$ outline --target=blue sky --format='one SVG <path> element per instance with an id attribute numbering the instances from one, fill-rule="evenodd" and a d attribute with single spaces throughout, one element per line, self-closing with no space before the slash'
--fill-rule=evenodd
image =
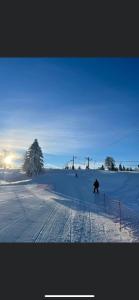
<path id="1" fill-rule="evenodd" d="M 77 157 L 77 162 L 81 163 L 85 162 L 85 157 L 89 155 L 95 160 L 103 160 L 108 155 L 112 156 L 117 160 L 139 160 L 139 62 L 139 58 L 0 58 L 0 149 L 7 149 L 19 153 L 23 153 L 28 148 L 35 138 L 37 138 L 44 153 L 46 163 L 53 166 L 62 166 L 71 159 L 74 153 Z"/>

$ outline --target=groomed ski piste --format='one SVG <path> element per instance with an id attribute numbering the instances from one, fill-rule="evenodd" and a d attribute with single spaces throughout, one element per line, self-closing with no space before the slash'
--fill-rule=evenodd
<path id="1" fill-rule="evenodd" d="M 115 172 L 95 170 L 77 170 L 78 177 L 75 177 L 75 171 L 71 170 L 45 169 L 44 173 L 38 176 L 29 179 L 21 170 L 0 170 L 0 242 L 4 242 L 59 243 L 68 243 L 123 242 L 139 242 L 139 172 Z M 100 190 L 99 194 L 94 194 L 92 189 L 93 183 L 96 178 L 100 181 Z"/>

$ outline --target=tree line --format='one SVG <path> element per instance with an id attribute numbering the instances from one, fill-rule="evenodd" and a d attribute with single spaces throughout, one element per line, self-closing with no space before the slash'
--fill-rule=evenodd
<path id="1" fill-rule="evenodd" d="M 116 163 L 113 157 L 107 156 L 104 162 L 105 163 L 100 166 L 102 167 L 98 167 L 98 170 L 102 170 L 117 171 L 132 171 L 134 170 L 131 166 L 130 168 L 123 166 L 125 165 L 119 164 L 118 168 L 116 165 Z M 67 165 L 66 164 L 65 169 L 69 169 L 71 168 Z M 75 167 L 73 164 L 71 167 L 72 171 L 73 169 L 74 171 Z M 90 168 L 87 164 L 85 168 L 87 169 L 91 169 Z M 78 169 L 81 169 L 81 166 L 79 166 Z M 137 167 L 139 168 L 139 164 Z"/>
<path id="2" fill-rule="evenodd" d="M 43 171 L 44 166 L 43 155 L 42 151 L 37 139 L 35 139 L 31 146 L 28 149 L 25 154 L 24 159 L 23 165 L 22 167 L 28 176 L 38 175 L 39 173 Z M 110 171 L 131 171 L 134 169 L 130 168 L 127 168 L 123 165 L 119 164 L 118 168 L 116 165 L 116 163 L 113 157 L 107 156 L 103 165 L 97 169 L 102 170 L 106 170 L 106 169 Z M 72 169 L 74 170 L 75 169 L 74 164 L 73 164 L 71 168 Z M 89 164 L 87 164 L 86 169 L 89 169 Z M 65 168 L 65 169 L 69 169 L 69 168 L 68 164 Z M 81 169 L 80 165 L 77 169 Z M 138 166 L 139 168 L 139 165 Z"/>
<path id="3" fill-rule="evenodd" d="M 108 156 L 107 158 L 106 156 L 105 163 L 105 167 L 104 166 L 103 164 L 99 169 L 102 170 L 108 169 L 110 171 L 132 171 L 134 170 L 130 167 L 131 168 L 125 167 L 123 164 L 123 167 L 120 163 L 118 167 L 116 167 L 116 163 L 113 157 Z"/>

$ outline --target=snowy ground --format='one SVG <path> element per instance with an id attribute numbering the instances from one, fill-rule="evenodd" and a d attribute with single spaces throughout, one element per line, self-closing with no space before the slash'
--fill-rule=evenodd
<path id="1" fill-rule="evenodd" d="M 5 171 L 1 170 L 0 173 L 0 242 L 132 242 L 139 241 L 139 188 L 138 184 L 139 180 L 139 173 L 123 172 L 88 171 L 84 170 L 78 171 L 78 178 L 76 178 L 73 171 L 63 170 L 47 170 L 45 174 L 29 180 L 22 172 L 14 170 Z M 101 185 L 100 194 L 96 195 L 92 193 L 92 183 L 97 177 Z M 122 228 L 120 232 L 119 215 L 119 199 L 121 202 L 121 224 Z"/>

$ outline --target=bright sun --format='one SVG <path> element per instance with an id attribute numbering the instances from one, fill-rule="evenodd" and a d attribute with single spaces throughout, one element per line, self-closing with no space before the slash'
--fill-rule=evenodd
<path id="1" fill-rule="evenodd" d="M 10 156 L 8 156 L 4 159 L 4 163 L 7 165 L 11 164 L 12 162 L 12 156 L 8 155 Z"/>

